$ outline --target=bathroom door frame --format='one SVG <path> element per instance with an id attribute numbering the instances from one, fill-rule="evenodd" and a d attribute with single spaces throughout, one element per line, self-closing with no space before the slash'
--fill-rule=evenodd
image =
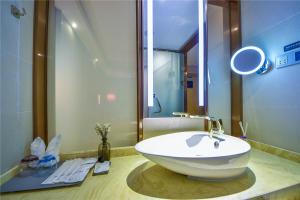
<path id="1" fill-rule="evenodd" d="M 188 70 L 188 53 L 192 48 L 198 44 L 199 40 L 199 34 L 197 30 L 189 39 L 180 49 L 180 50 L 183 54 L 184 58 L 184 112 L 187 112 L 188 110 L 187 102 L 188 102 L 187 88 Z M 204 78 L 204 106 L 199 106 L 199 113 L 196 114 L 200 115 L 208 115 L 208 80 L 206 75 Z M 205 59 L 204 74 L 208 75 L 207 70 L 208 69 L 207 62 L 207 58 L 208 54 L 206 51 L 205 55 Z M 206 49 L 208 46 L 207 39 L 206 39 L 205 44 Z M 206 31 L 206 35 L 205 37 L 207 38 L 207 29 Z M 205 124 L 205 129 L 207 128 L 207 124 Z"/>
<path id="2" fill-rule="evenodd" d="M 141 141 L 143 139 L 143 135 L 144 101 L 143 103 L 144 95 L 143 82 L 144 78 L 143 76 L 144 72 L 143 59 L 143 23 L 142 0 L 136 0 L 136 17 L 137 57 L 137 141 Z M 209 4 L 228 8 L 229 18 L 230 47 L 230 51 L 231 57 L 237 49 L 241 47 L 241 17 L 240 13 L 241 11 L 240 0 L 207 0 Z M 231 70 L 231 135 L 238 137 L 242 134 L 238 123 L 243 120 L 243 107 L 242 105 L 243 101 L 242 94 L 243 96 L 242 87 L 242 76 L 234 73 Z M 207 89 L 205 95 L 208 99 L 208 91 Z M 207 113 L 207 109 L 208 105 L 206 105 L 205 115 Z"/>

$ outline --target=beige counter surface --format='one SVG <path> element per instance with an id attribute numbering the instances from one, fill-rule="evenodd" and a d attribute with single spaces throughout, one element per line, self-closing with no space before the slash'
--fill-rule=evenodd
<path id="1" fill-rule="evenodd" d="M 109 175 L 104 175 L 92 176 L 90 173 L 86 180 L 82 185 L 73 187 L 34 191 L 14 193 L 10 194 L 1 194 L 0 199 L 3 200 L 14 199 L 12 200 L 24 199 L 33 200 L 38 199 L 73 200 L 98 199 L 109 200 L 128 199 L 133 200 L 163 198 L 164 199 L 201 199 L 205 198 L 228 199 L 248 199 L 262 196 L 267 197 L 267 194 L 293 186 L 293 191 L 294 199 L 300 199 L 300 164 L 254 149 L 252 149 L 249 166 L 245 174 L 233 180 L 229 180 L 221 182 L 216 182 L 200 180 L 189 180 L 186 176 L 174 173 L 159 166 L 149 161 L 142 156 L 138 155 L 112 158 L 112 165 Z"/>

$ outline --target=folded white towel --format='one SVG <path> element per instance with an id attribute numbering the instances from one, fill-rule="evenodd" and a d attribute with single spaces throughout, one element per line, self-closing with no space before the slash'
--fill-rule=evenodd
<path id="1" fill-rule="evenodd" d="M 106 161 L 102 163 L 98 162 L 95 164 L 93 176 L 94 175 L 107 174 L 109 172 L 110 164 L 111 164 L 110 161 Z"/>

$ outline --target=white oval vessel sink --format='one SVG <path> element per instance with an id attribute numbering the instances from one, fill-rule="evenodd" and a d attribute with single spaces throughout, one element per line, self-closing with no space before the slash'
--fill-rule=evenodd
<path id="1" fill-rule="evenodd" d="M 246 142 L 238 138 L 227 135 L 221 135 L 217 137 L 224 139 L 224 141 L 209 137 L 208 132 L 200 131 L 192 131 L 188 132 L 182 132 L 158 136 L 141 141 L 135 147 L 137 151 L 150 160 L 172 171 L 182 174 L 194 177 L 198 177 L 212 179 L 221 179 L 228 178 L 240 175 L 245 171 L 250 157 L 250 145 Z M 219 145 L 215 145 L 216 141 Z"/>

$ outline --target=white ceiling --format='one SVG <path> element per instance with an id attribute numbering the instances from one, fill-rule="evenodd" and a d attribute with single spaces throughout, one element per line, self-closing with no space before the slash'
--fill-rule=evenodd
<path id="1" fill-rule="evenodd" d="M 154 48 L 168 49 L 173 50 L 179 50 L 188 39 L 197 31 L 198 27 L 198 5 L 197 0 L 154 0 L 153 5 L 153 20 L 154 42 Z M 144 1 L 144 24 L 145 24 L 147 15 L 146 10 L 146 1 Z M 146 33 L 146 27 L 144 27 L 144 33 Z"/>

